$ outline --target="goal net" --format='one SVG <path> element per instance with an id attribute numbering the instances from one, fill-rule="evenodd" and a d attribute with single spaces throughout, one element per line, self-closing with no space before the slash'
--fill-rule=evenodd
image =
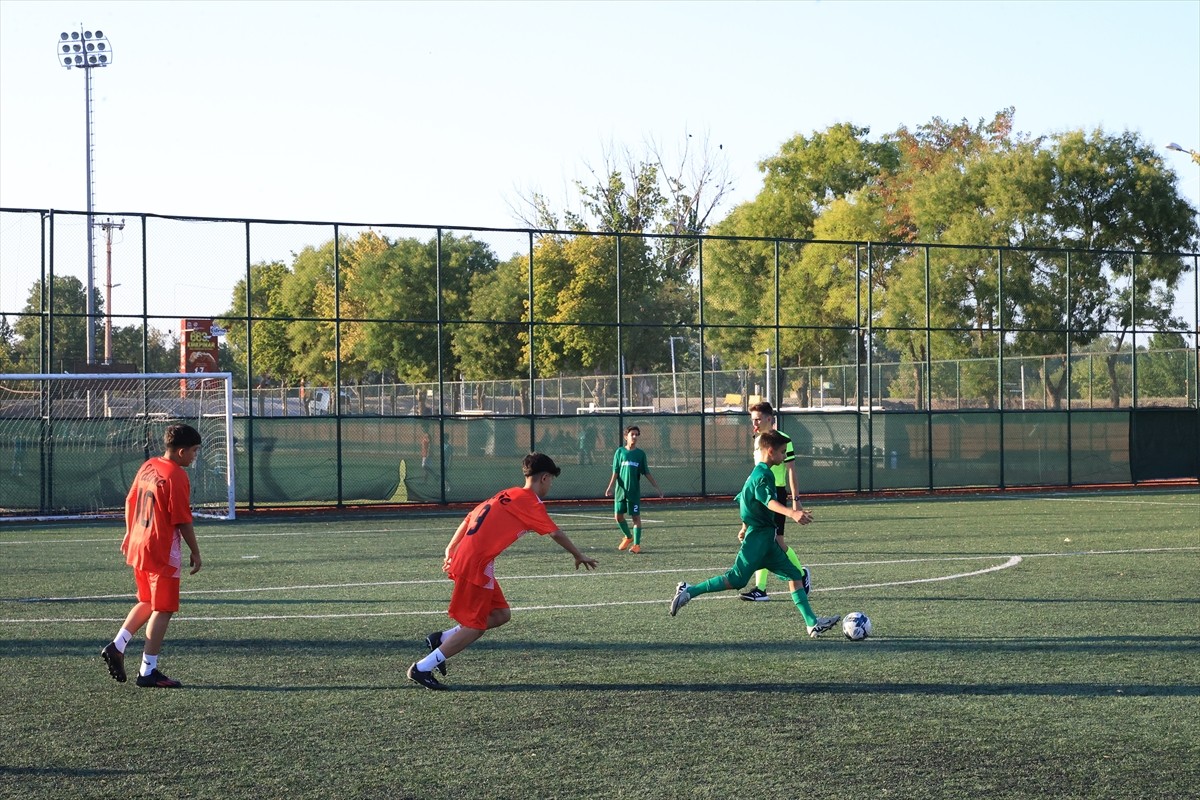
<path id="1" fill-rule="evenodd" d="M 228 373 L 155 373 L 151 374 L 0 374 L 0 519 L 63 519 L 123 516 L 125 496 L 138 469 L 146 459 L 163 453 L 163 434 L 168 424 L 185 423 L 199 430 L 203 441 L 197 458 L 189 469 L 194 515 L 233 520 L 235 513 L 234 453 L 232 418 L 232 376 Z"/>

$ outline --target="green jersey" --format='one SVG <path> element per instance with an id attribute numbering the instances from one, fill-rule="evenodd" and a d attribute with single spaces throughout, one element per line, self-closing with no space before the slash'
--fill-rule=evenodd
<path id="1" fill-rule="evenodd" d="M 646 454 L 640 448 L 628 449 L 623 446 L 617 449 L 614 454 L 612 470 L 616 475 L 616 482 L 614 492 L 614 501 L 627 500 L 635 504 L 640 502 L 640 476 L 649 474 Z"/>
<path id="2" fill-rule="evenodd" d="M 774 485 L 778 487 L 787 487 L 787 463 L 795 461 L 795 455 L 794 448 L 791 437 L 776 428 L 774 432 L 783 437 L 786 441 L 785 457 L 783 462 L 770 468 L 771 471 L 774 476 Z M 758 448 L 758 436 L 754 436 L 754 451 L 753 455 L 755 463 L 759 463 L 760 455 L 761 451 Z"/>
<path id="3" fill-rule="evenodd" d="M 775 532 L 775 513 L 766 506 L 767 502 L 776 498 L 775 481 L 772 471 L 764 461 L 756 464 L 746 481 L 738 497 L 741 520 L 746 524 L 748 532 L 757 530 Z"/>

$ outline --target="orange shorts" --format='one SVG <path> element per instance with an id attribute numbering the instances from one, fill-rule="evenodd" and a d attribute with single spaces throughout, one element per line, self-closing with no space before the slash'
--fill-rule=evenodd
<path id="1" fill-rule="evenodd" d="M 152 611 L 175 612 L 179 610 L 180 587 L 180 578 L 176 576 L 168 576 L 160 573 L 134 569 L 138 602 L 150 603 Z"/>
<path id="2" fill-rule="evenodd" d="M 448 615 L 457 622 L 466 627 L 482 630 L 488 629 L 488 618 L 493 610 L 510 608 L 498 582 L 493 581 L 493 588 L 488 588 L 463 580 L 456 580 L 454 586 L 448 611 Z"/>

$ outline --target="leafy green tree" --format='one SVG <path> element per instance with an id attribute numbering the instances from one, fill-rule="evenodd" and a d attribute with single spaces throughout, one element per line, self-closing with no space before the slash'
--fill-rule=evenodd
<path id="1" fill-rule="evenodd" d="M 371 370 L 391 373 L 411 383 L 437 380 L 440 351 L 445 375 L 457 375 L 460 371 L 448 338 L 439 338 L 438 318 L 454 323 L 466 319 L 470 311 L 470 289 L 474 280 L 495 271 L 498 261 L 487 245 L 469 236 L 443 233 L 425 242 L 406 238 L 368 251 L 348 273 L 345 293 L 351 306 L 362 319 L 379 320 L 362 326 L 362 336 L 351 342 L 352 355 Z"/>
<path id="2" fill-rule="evenodd" d="M 717 240 L 706 246 L 704 268 L 705 322 L 728 326 L 711 329 L 708 341 L 727 363 L 750 365 L 761 350 L 777 347 L 773 331 L 760 330 L 763 325 L 784 324 L 778 345 L 780 366 L 818 364 L 837 359 L 846 349 L 855 317 L 858 286 L 854 248 L 804 245 L 796 241 L 779 242 L 755 237 L 781 237 L 792 240 L 833 237 L 878 239 L 884 219 L 880 202 L 863 193 L 897 163 L 898 153 L 893 144 L 868 142 L 869 129 L 842 123 L 808 136 L 797 135 L 782 146 L 780 153 L 759 163 L 765 184 L 754 200 L 739 206 L 712 229 L 718 235 L 746 237 L 737 241 Z M 806 401 L 809 389 L 803 377 L 795 388 Z M 846 326 L 841 330 L 814 330 L 813 325 Z"/>
<path id="3" fill-rule="evenodd" d="M 1189 365 L 1195 363 L 1194 351 L 1190 350 L 1183 335 L 1177 332 L 1157 332 L 1151 336 L 1145 348 L 1138 353 L 1138 389 L 1139 403 L 1166 402 L 1181 399 L 1186 402 L 1189 386 Z"/>
<path id="4" fill-rule="evenodd" d="M 2 314 L 0 318 L 0 372 L 11 373 L 17 370 L 19 359 L 18 340 L 15 330 L 9 322 L 7 314 Z"/>
<path id="5" fill-rule="evenodd" d="M 301 376 L 294 371 L 294 354 L 289 337 L 283 293 L 285 285 L 293 277 L 290 269 L 281 262 L 259 262 L 250 267 L 250 305 L 247 309 L 246 279 L 239 280 L 234 287 L 230 308 L 218 322 L 227 330 L 226 339 L 232 362 L 231 367 L 240 385 L 246 383 L 247 325 L 248 319 L 253 339 L 252 358 L 249 369 L 251 381 L 256 385 L 275 382 L 290 384 L 298 381 Z"/>
<path id="6" fill-rule="evenodd" d="M 115 363 L 133 365 L 135 370 L 155 373 L 179 371 L 179 346 L 178 339 L 174 334 L 151 326 L 145 329 L 139 324 L 113 327 L 112 342 L 113 359 Z M 143 371 L 143 352 L 146 357 Z"/>
<path id="7" fill-rule="evenodd" d="M 50 342 L 42 339 L 42 313 L 50 304 L 43 299 L 43 283 L 40 278 L 31 287 L 23 313 L 12 327 L 20 339 L 18 363 L 27 372 L 54 372 L 79 368 L 86 363 L 86 291 L 81 281 L 75 276 L 55 276 L 51 285 L 54 316 L 52 335 L 54 352 L 49 352 Z M 103 310 L 102 299 L 97 290 L 93 298 L 97 316 L 94 325 L 97 340 L 102 341 L 102 333 L 99 323 Z"/>

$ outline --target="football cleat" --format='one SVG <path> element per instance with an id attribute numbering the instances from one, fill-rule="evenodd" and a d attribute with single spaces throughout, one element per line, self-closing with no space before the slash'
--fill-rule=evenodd
<path id="1" fill-rule="evenodd" d="M 768 593 L 756 587 L 748 592 L 740 593 L 739 596 L 742 600 L 758 602 L 771 600 Z"/>
<path id="2" fill-rule="evenodd" d="M 167 688 L 180 688 L 182 684 L 178 681 L 170 678 L 155 668 L 147 675 L 139 675 L 136 680 L 137 686 L 142 687 Z"/>
<path id="3" fill-rule="evenodd" d="M 629 553 L 634 554 L 640 554 L 642 551 L 640 545 L 634 543 L 629 549 Z"/>
<path id="4" fill-rule="evenodd" d="M 410 666 L 407 672 L 407 677 L 412 681 L 432 690 L 441 690 L 447 688 L 430 672 L 418 670 L 416 662 Z"/>
<path id="5" fill-rule="evenodd" d="M 816 639 L 820 634 L 833 628 L 841 618 L 840 615 L 825 617 L 818 617 L 816 623 L 807 628 L 809 636 Z"/>
<path id="6" fill-rule="evenodd" d="M 689 602 L 691 598 L 687 590 L 689 585 L 685 582 L 679 582 L 676 593 L 670 603 L 669 610 L 670 616 L 675 616 L 680 609 Z"/>
<path id="7" fill-rule="evenodd" d="M 619 551 L 623 551 L 629 548 L 633 545 L 633 541 L 632 537 L 624 537 L 619 544 L 618 549 Z"/>
<path id="8" fill-rule="evenodd" d="M 101 656 L 107 666 L 111 677 L 119 683 L 123 683 L 127 681 L 127 677 L 124 665 L 124 654 L 119 650 L 114 642 L 110 642 L 101 650 Z"/>

